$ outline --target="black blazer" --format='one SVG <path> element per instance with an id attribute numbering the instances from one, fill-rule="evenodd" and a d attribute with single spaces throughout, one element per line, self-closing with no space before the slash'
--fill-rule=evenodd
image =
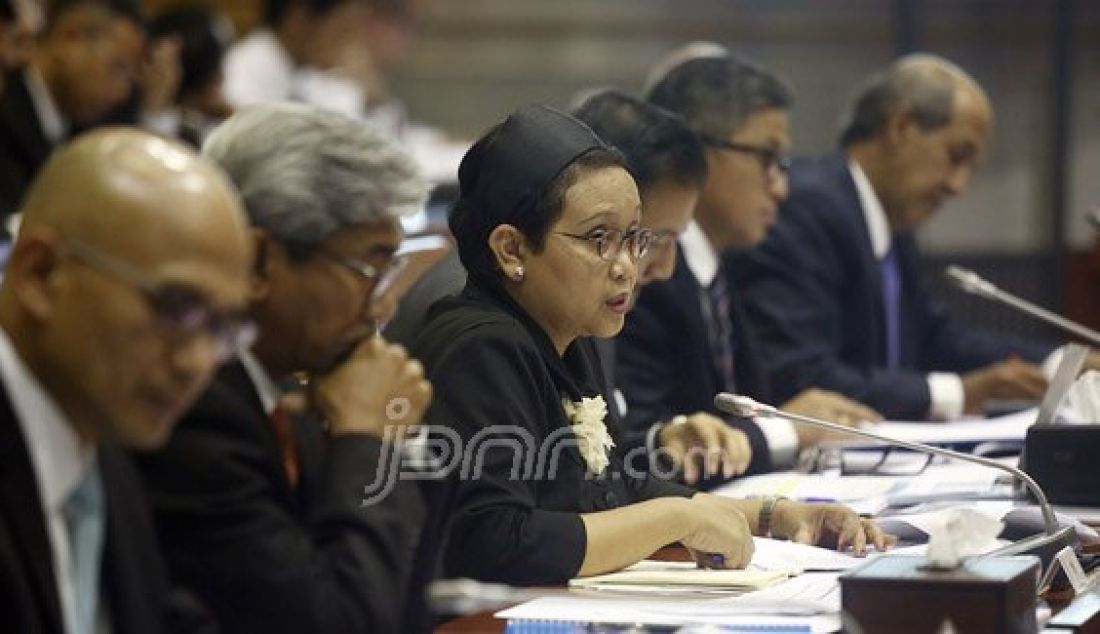
<path id="1" fill-rule="evenodd" d="M 586 538 L 580 514 L 604 510 L 655 497 L 693 494 L 689 489 L 653 479 L 645 472 L 626 472 L 620 446 L 613 450 L 606 477 L 595 479 L 586 476 L 586 466 L 569 433 L 570 423 L 562 408 L 562 396 L 574 401 L 602 393 L 605 388 L 590 339 L 578 339 L 560 357 L 541 328 L 501 290 L 485 290 L 471 281 L 459 296 L 436 302 L 412 353 L 424 363 L 436 394 L 427 420 L 454 430 L 465 443 L 467 477 L 461 477 L 461 466 L 447 480 L 448 492 L 434 497 L 440 523 L 429 523 L 428 547 L 443 552 L 443 574 L 520 585 L 561 584 L 576 574 L 584 558 Z M 515 438 L 524 452 L 496 442 Z M 538 450 L 554 457 L 539 469 Z M 615 438 L 619 431 L 609 422 L 608 430 Z M 566 442 L 550 443 L 547 438 L 563 438 Z M 516 462 L 517 455 L 534 463 Z"/>
<path id="2" fill-rule="evenodd" d="M 701 300 L 704 291 L 679 251 L 673 277 L 667 281 L 652 283 L 643 289 L 634 308 L 627 316 L 625 328 L 616 340 L 616 374 L 619 387 L 627 403 L 624 425 L 632 443 L 644 442 L 644 434 L 657 421 L 667 421 L 677 414 L 689 414 L 700 411 L 712 413 L 725 419 L 748 435 L 754 453 L 748 474 L 771 471 L 781 465 L 773 465 L 766 439 L 758 426 L 750 420 L 730 416 L 716 409 L 712 401 L 719 390 L 720 374 L 713 361 Z M 731 284 L 731 311 L 736 386 L 738 391 L 765 402 L 772 402 L 772 393 L 759 359 L 752 330 L 745 316 L 739 289 Z"/>
<path id="3" fill-rule="evenodd" d="M 0 94 L 0 222 L 19 209 L 24 195 L 35 175 L 48 158 L 52 148 L 43 131 L 27 88 L 24 71 L 20 69 L 8 73 L 4 89 Z"/>
<path id="4" fill-rule="evenodd" d="M 295 421 L 296 444 L 300 461 L 300 482 L 296 491 L 290 487 L 283 468 L 282 454 L 256 392 L 241 364 L 224 366 L 205 395 L 179 425 L 164 450 L 142 458 L 141 465 L 171 572 L 176 581 L 193 589 L 216 613 L 226 632 L 399 632 L 411 556 L 424 510 L 415 485 L 401 481 L 380 503 L 363 506 L 368 488 L 380 476 L 379 461 L 391 447 L 368 435 L 326 436 L 317 421 L 305 417 Z"/>
<path id="5" fill-rule="evenodd" d="M 931 298 L 920 276 L 918 247 L 912 235 L 897 236 L 894 241 L 902 280 L 900 370 L 890 372 L 885 367 L 884 322 L 880 267 L 875 259 L 859 199 L 844 154 L 836 153 L 817 159 L 798 159 L 790 173 L 790 195 L 780 209 L 778 222 L 764 243 L 735 266 L 772 383 L 782 400 L 811 385 L 834 390 L 876 408 L 888 418 L 919 419 L 927 416 L 930 400 L 925 374 L 935 371 L 963 373 L 1015 355 L 1039 362 L 1051 349 L 965 329 L 952 320 L 947 310 Z"/>
<path id="6" fill-rule="evenodd" d="M 106 536 L 101 575 L 102 597 L 110 612 L 114 632 L 138 634 L 177 631 L 211 631 L 213 624 L 205 618 L 200 606 L 190 596 L 170 592 L 147 504 L 137 475 L 126 454 L 110 446 L 98 447 L 98 462 L 106 496 Z M 25 634 L 62 634 L 64 629 L 53 569 L 53 557 L 36 481 L 27 446 L 6 391 L 0 389 L 0 630 Z"/>

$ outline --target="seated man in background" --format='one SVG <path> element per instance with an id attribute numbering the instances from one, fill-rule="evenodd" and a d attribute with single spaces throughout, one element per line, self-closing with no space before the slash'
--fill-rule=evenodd
<path id="1" fill-rule="evenodd" d="M 780 211 L 778 225 L 766 241 L 737 267 L 739 282 L 766 361 L 766 370 L 781 399 L 811 384 L 833 389 L 865 403 L 896 419 L 956 419 L 963 413 L 980 413 L 990 398 L 1038 398 L 1047 384 L 1037 365 L 1051 349 L 970 330 L 954 322 L 945 309 L 932 300 L 920 277 L 918 248 L 913 233 L 949 199 L 964 192 L 982 156 L 993 115 L 989 100 L 978 84 L 960 68 L 941 58 L 919 53 L 902 58 L 868 80 L 855 101 L 840 139 L 841 150 L 817 159 L 796 161 L 791 171 L 790 194 Z"/>
<path id="2" fill-rule="evenodd" d="M 167 592 L 167 581 L 140 481 L 121 446 L 145 450 L 164 444 L 175 421 L 204 390 L 218 363 L 238 353 L 247 342 L 243 311 L 247 301 L 251 248 L 247 225 L 235 193 L 221 174 L 180 145 L 136 131 L 115 129 L 89 133 L 61 149 L 34 180 L 23 208 L 24 221 L 0 287 L 0 518 L 0 615 L 5 631 L 91 634 L 98 631 L 143 634 L 169 631 L 168 624 L 183 625 Z"/>
<path id="3" fill-rule="evenodd" d="M 785 152 L 790 145 L 787 110 L 793 98 L 788 87 L 778 77 L 739 56 L 709 53 L 672 67 L 651 89 L 650 102 L 679 115 L 704 144 L 708 175 L 694 210 L 694 220 L 679 237 L 680 252 L 670 281 L 648 285 L 641 293 L 617 342 L 617 378 L 628 405 L 626 420 L 629 427 L 652 426 L 656 434 L 683 421 L 682 412 L 719 414 L 712 401 L 717 391 L 740 392 L 765 402 L 778 402 L 783 409 L 846 423 L 879 419 L 877 413 L 833 393 L 810 388 L 789 399 L 777 399 L 764 374 L 753 331 L 745 319 L 738 289 L 730 286 L 725 252 L 759 243 L 774 220 L 777 203 L 786 196 Z M 750 437 L 753 459 L 748 472 L 757 473 L 790 466 L 799 448 L 814 445 L 824 437 L 820 431 L 779 420 L 755 421 L 726 417 Z"/>
<path id="4" fill-rule="evenodd" d="M 54 147 L 69 136 L 74 129 L 85 129 L 98 123 L 130 98 L 141 66 L 145 40 L 142 12 L 135 0 L 58 0 L 50 3 L 46 24 L 29 64 L 9 73 L 0 103 L 0 221 L 6 220 L 19 206 L 25 190 Z"/>
<path id="5" fill-rule="evenodd" d="M 420 364 L 376 335 L 377 321 L 386 319 L 373 299 L 384 292 L 398 266 L 395 255 L 401 236 L 397 216 L 418 207 L 427 189 L 408 155 L 358 121 L 310 106 L 285 104 L 244 108 L 216 129 L 204 146 L 204 154 L 223 168 L 241 192 L 253 227 L 256 257 L 253 263 L 249 312 L 262 333 L 251 351 L 219 372 L 212 387 L 186 416 L 166 448 L 141 462 L 167 560 L 174 578 L 203 598 L 229 632 L 399 632 L 412 556 L 424 510 L 414 483 L 402 481 L 368 506 L 368 488 L 379 480 L 379 465 L 393 453 L 403 425 L 418 423 L 431 395 Z M 308 415 L 294 416 L 281 400 L 280 388 L 297 373 L 308 374 Z"/>

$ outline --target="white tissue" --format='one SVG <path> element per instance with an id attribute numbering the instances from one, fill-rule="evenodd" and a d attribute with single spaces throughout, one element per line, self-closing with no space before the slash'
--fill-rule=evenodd
<path id="1" fill-rule="evenodd" d="M 961 558 L 985 552 L 990 542 L 996 539 L 1003 529 L 1004 524 L 996 518 L 982 512 L 968 508 L 950 508 L 941 511 L 925 519 L 925 530 L 930 536 L 926 555 L 929 567 L 939 569 L 953 569 L 959 566 Z"/>
<path id="2" fill-rule="evenodd" d="M 1100 372 L 1090 370 L 1082 375 L 1068 388 L 1059 411 L 1059 416 L 1071 423 L 1088 424 L 1100 423 Z"/>

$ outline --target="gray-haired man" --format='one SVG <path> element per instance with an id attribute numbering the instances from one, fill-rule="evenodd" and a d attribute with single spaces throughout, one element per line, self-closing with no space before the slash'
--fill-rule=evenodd
<path id="1" fill-rule="evenodd" d="M 1037 363 L 1050 349 L 968 330 L 951 320 L 945 309 L 932 301 L 920 278 L 919 255 L 913 233 L 948 200 L 964 192 L 982 156 L 993 115 L 987 95 L 971 77 L 949 61 L 925 53 L 903 57 L 865 83 L 851 110 L 840 139 L 841 150 L 821 158 L 796 162 L 791 172 L 790 195 L 780 210 L 778 226 L 743 268 L 742 286 L 773 384 L 789 393 L 811 383 L 833 389 L 877 408 L 888 417 L 908 419 L 953 419 L 965 412 L 980 413 L 989 398 L 1039 397 L 1047 384 Z"/>
<path id="2" fill-rule="evenodd" d="M 409 156 L 357 121 L 307 106 L 281 105 L 245 109 L 228 120 L 210 136 L 203 152 L 225 170 L 240 191 L 251 221 L 256 249 L 249 312 L 262 331 L 251 353 L 221 371 L 210 390 L 184 420 L 165 450 L 142 463 L 172 575 L 206 600 L 229 632 L 337 632 L 398 631 L 411 555 L 423 511 L 414 483 L 398 482 L 390 493 L 366 507 L 363 500 L 388 449 L 386 425 L 417 423 L 431 395 L 420 364 L 374 335 L 380 315 L 374 301 L 392 277 L 400 234 L 396 216 L 420 204 L 426 189 Z M 292 417 L 280 405 L 280 382 L 295 373 L 307 373 L 310 416 Z"/>

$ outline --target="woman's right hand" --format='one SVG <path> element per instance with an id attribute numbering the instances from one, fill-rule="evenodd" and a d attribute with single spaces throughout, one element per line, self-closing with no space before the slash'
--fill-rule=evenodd
<path id="1" fill-rule="evenodd" d="M 714 501 L 721 499 L 703 495 L 697 495 L 687 501 L 685 518 L 689 530 L 679 541 L 688 548 L 698 565 L 709 568 L 744 568 L 749 564 L 754 550 L 751 528 L 744 514 L 735 506 Z"/>

